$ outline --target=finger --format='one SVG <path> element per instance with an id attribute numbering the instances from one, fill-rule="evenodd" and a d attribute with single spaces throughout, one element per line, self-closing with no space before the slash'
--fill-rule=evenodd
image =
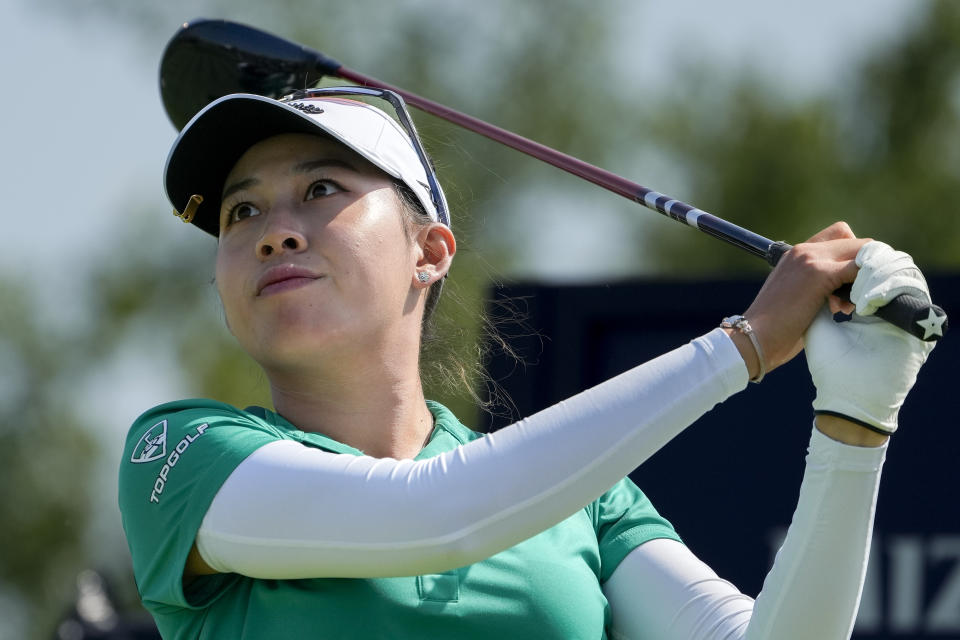
<path id="1" fill-rule="evenodd" d="M 831 241 L 831 249 L 835 251 L 834 256 L 840 260 L 854 260 L 862 247 L 872 241 L 870 238 L 845 238 Z"/>
<path id="2" fill-rule="evenodd" d="M 854 260 L 862 247 L 871 240 L 864 238 L 845 238 L 803 243 L 797 245 L 785 255 L 801 260 L 801 256 L 817 261 L 830 260 L 841 262 Z"/>
<path id="3" fill-rule="evenodd" d="M 841 313 L 848 315 L 852 315 L 856 309 L 856 305 L 850 301 L 848 297 L 849 293 L 844 294 L 844 298 L 832 292 L 827 298 L 828 306 L 832 314 Z M 856 279 L 859 272 L 859 268 L 854 260 L 847 260 L 839 269 L 836 275 L 844 284 L 849 283 Z M 844 289 L 849 292 L 849 287 L 843 286 Z"/>
<path id="4" fill-rule="evenodd" d="M 832 314 L 841 313 L 848 315 L 852 315 L 856 309 L 856 307 L 853 303 L 838 296 L 831 294 L 828 298 L 828 306 Z"/>
<path id="5" fill-rule="evenodd" d="M 839 221 L 822 230 L 810 238 L 807 242 L 820 242 L 828 240 L 847 239 L 857 238 L 852 230 L 846 222 Z"/>
<path id="6" fill-rule="evenodd" d="M 837 265 L 836 275 L 842 284 L 851 283 L 856 279 L 859 269 L 854 259 L 849 259 L 840 264 Z"/>

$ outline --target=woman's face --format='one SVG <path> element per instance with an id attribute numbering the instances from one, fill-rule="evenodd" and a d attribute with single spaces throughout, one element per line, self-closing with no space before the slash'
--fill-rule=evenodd
<path id="1" fill-rule="evenodd" d="M 312 361 L 324 352 L 346 355 L 362 353 L 363 348 L 379 348 L 412 331 L 418 339 L 419 317 L 414 317 L 419 291 L 412 285 L 421 251 L 405 230 L 402 208 L 389 177 L 357 154 L 330 139 L 302 134 L 286 134 L 267 139 L 250 148 L 234 166 L 225 183 L 216 266 L 216 280 L 229 327 L 244 349 L 265 367 L 295 365 Z"/>

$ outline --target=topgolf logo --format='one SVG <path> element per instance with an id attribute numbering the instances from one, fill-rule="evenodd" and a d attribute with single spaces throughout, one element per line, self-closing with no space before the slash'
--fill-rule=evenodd
<path id="1" fill-rule="evenodd" d="M 167 424 L 167 420 L 163 420 L 149 428 L 139 440 L 133 451 L 131 458 L 131 462 L 136 463 L 146 463 L 163 458 L 166 454 Z"/>

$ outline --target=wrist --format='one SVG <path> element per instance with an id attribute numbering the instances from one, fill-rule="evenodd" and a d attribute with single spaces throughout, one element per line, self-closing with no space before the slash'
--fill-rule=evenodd
<path id="1" fill-rule="evenodd" d="M 880 447 L 889 439 L 889 435 L 882 434 L 850 421 L 834 415 L 820 414 L 815 417 L 816 428 L 822 433 L 832 439 L 849 445 L 863 447 Z"/>
<path id="2" fill-rule="evenodd" d="M 763 350 L 750 322 L 744 317 L 740 315 L 734 315 L 723 319 L 720 326 L 726 332 L 737 347 L 748 369 L 748 377 L 751 382 L 758 383 L 763 379 L 767 371 Z"/>
<path id="3" fill-rule="evenodd" d="M 759 375 L 760 367 L 759 360 L 755 350 L 749 339 L 741 332 L 731 328 L 723 327 L 721 328 L 728 335 L 740 354 L 746 366 L 748 373 L 748 377 L 751 381 Z"/>

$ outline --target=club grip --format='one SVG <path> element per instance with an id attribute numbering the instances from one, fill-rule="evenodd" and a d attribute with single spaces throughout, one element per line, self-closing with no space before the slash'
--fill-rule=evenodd
<path id="1" fill-rule="evenodd" d="M 901 294 L 876 311 L 875 315 L 899 328 L 924 341 L 935 341 L 940 339 L 948 329 L 948 320 L 945 312 L 940 306 L 908 294 Z M 766 260 L 771 266 L 775 266 L 786 252 L 793 247 L 785 242 L 774 242 L 767 248 Z M 845 301 L 850 301 L 851 284 L 845 284 L 833 293 Z"/>
<path id="2" fill-rule="evenodd" d="M 924 341 L 935 341 L 940 339 L 948 327 L 946 314 L 942 308 L 932 303 L 908 294 L 901 294 L 879 309 L 874 313 L 879 317 Z"/>

